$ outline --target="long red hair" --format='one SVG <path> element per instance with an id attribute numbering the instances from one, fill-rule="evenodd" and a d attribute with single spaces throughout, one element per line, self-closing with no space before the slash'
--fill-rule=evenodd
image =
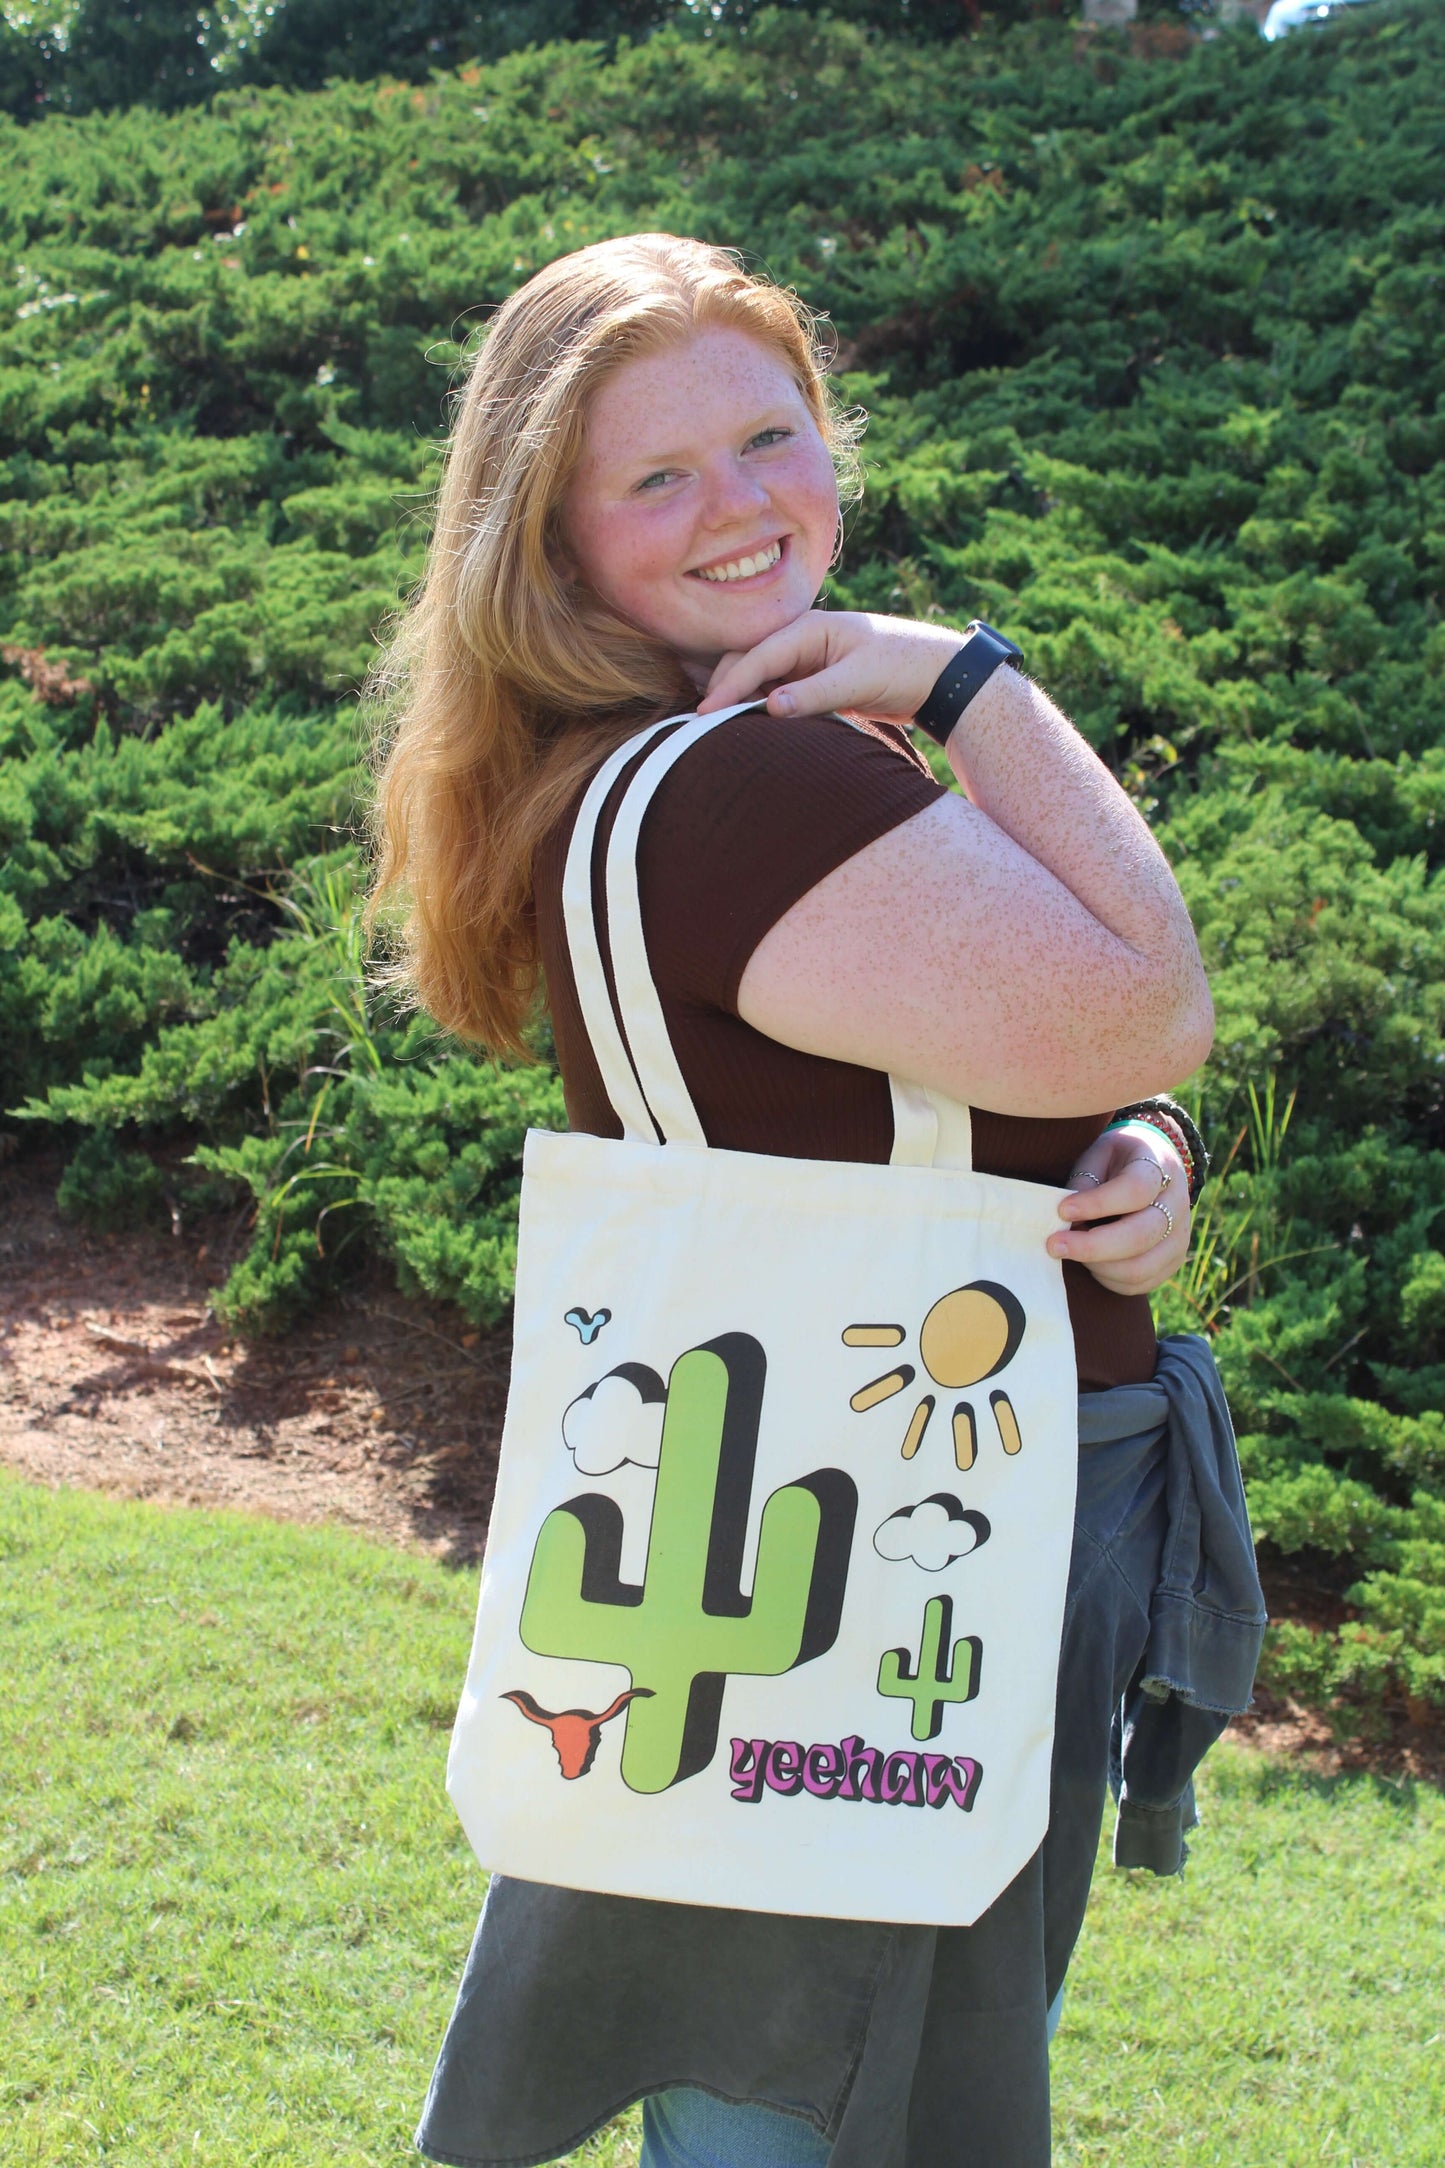
<path id="1" fill-rule="evenodd" d="M 557 524 L 562 501 L 582 448 L 588 402 L 606 376 L 627 361 L 717 326 L 744 331 L 783 357 L 834 455 L 845 493 L 856 484 L 856 424 L 831 401 L 818 322 L 794 294 L 746 271 L 731 251 L 670 235 L 636 235 L 596 244 L 551 263 L 498 309 L 471 363 L 447 447 L 425 573 L 373 683 L 384 710 L 373 818 L 378 864 L 369 913 L 387 927 L 392 956 L 382 973 L 452 1032 L 501 1052 L 523 1053 L 540 980 L 531 872 L 536 849 L 605 753 L 646 722 L 690 708 L 696 696 L 676 656 L 559 572 Z"/>

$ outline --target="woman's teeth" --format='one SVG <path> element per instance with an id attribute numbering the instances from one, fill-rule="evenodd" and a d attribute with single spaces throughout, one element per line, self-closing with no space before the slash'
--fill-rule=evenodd
<path id="1" fill-rule="evenodd" d="M 720 567 L 699 568 L 697 576 L 708 581 L 719 582 L 750 578 L 768 569 L 779 561 L 782 551 L 781 540 L 754 555 L 731 561 Z"/>

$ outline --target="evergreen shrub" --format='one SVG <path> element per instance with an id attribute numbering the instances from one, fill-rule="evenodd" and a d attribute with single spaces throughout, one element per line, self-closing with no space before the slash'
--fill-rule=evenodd
<path id="1" fill-rule="evenodd" d="M 737 29 L 666 28 L 635 48 L 556 44 L 412 83 L 225 91 L 208 110 L 0 121 L 0 243 L 13 303 L 0 332 L 0 905 L 1 1103 L 79 1144 L 66 1201 L 130 1210 L 182 1154 L 255 1201 L 254 1241 L 221 1298 L 238 1322 L 283 1322 L 362 1238 L 389 1253 L 402 1280 L 498 1319 L 509 1301 L 518 1149 L 526 1122 L 563 1119 L 551 1065 L 506 1072 L 366 1003 L 356 929 L 357 693 L 381 623 L 419 569 L 432 458 L 452 369 L 487 312 L 542 262 L 597 236 L 659 226 L 738 244 L 833 315 L 843 390 L 870 408 L 869 484 L 834 591 L 842 604 L 1002 621 L 1150 816 L 1191 900 L 1219 1003 L 1218 1051 L 1191 1089 L 1221 1161 L 1187 1272 L 1159 1301 L 1161 1324 L 1211 1333 L 1236 1407 L 1258 1532 L 1350 1599 L 1346 1630 L 1278 1639 L 1275 1677 L 1321 1692 L 1445 1698 L 1445 1158 L 1441 856 L 1445 825 L 1445 311 L 1440 184 L 1445 22 L 1424 0 L 1385 0 L 1272 46 L 1244 26 L 1154 57 L 1044 21 L 924 49 L 844 23 L 762 11 Z"/>

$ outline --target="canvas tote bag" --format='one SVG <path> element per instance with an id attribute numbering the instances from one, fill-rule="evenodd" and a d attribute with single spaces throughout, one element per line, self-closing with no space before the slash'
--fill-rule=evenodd
<path id="1" fill-rule="evenodd" d="M 605 763 L 585 796 L 564 872 L 565 926 L 583 1014 L 623 1139 L 531 1131 L 525 1144 L 512 1377 L 471 1662 L 449 1754 L 448 1790 L 483 1866 L 545 1883 L 652 1898 L 807 1915 L 968 1925 L 1029 1861 L 1047 1827 L 1055 1689 L 1076 1487 L 1076 1370 L 1060 1265 L 1045 1253 L 1059 1192 L 971 1171 L 968 1109 L 894 1080 L 895 1145 L 889 1165 L 803 1160 L 709 1149 L 670 1045 L 643 938 L 635 850 L 649 799 L 669 767 L 737 709 L 642 732 Z M 657 741 L 624 795 L 606 858 L 608 924 L 622 1031 L 609 999 L 591 909 L 594 828 L 611 785 L 649 737 Z"/>

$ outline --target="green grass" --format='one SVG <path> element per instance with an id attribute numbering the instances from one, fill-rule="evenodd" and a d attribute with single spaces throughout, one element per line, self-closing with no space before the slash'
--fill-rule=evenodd
<path id="1" fill-rule="evenodd" d="M 1361 1777 L 1314 1779 L 1281 1763 L 1225 1746 L 1210 1757 L 1200 1788 L 1203 1819 L 1182 1884 L 1100 1870 L 1054 2056 L 1055 2161 L 1062 2168 L 1440 2168 L 1445 2158 L 1445 1799 L 1432 1789 Z"/>
<path id="2" fill-rule="evenodd" d="M 0 1748 L 0 2160 L 6 2167 L 373 2168 L 403 2161 L 482 1887 L 441 1789 L 447 1727 L 465 1659 L 475 1580 L 339 1532 L 44 1492 L 0 1476 L 0 1631 L 7 1701 Z M 1059 2168 L 1215 2168 L 1439 2168 L 1445 2109 L 1445 1804 L 1436 1793 L 1354 1778 L 1326 1784 L 1237 1752 L 1213 1759 L 1204 1786 L 1207 1822 L 1183 1885 L 1100 1875 L 1055 2059 Z M 628 2168 L 636 2159 L 635 2116 L 575 2156 L 591 2168 Z"/>

